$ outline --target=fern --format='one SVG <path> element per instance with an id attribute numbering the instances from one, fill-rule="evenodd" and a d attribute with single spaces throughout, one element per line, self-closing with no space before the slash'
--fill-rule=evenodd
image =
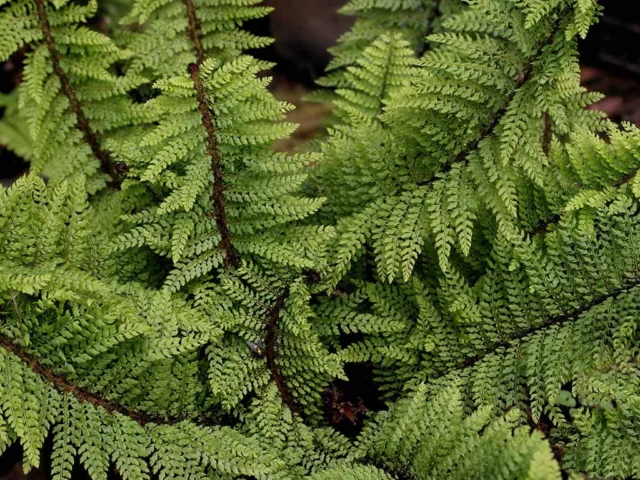
<path id="1" fill-rule="evenodd" d="M 232 267 L 244 256 L 255 255 L 275 263 L 301 268 L 313 268 L 313 250 L 326 232 L 321 228 L 302 228 L 299 234 L 294 230 L 282 237 L 283 226 L 306 217 L 319 208 L 322 199 L 306 199 L 297 194 L 304 179 L 304 166 L 314 160 L 313 156 L 303 155 L 286 158 L 270 151 L 269 144 L 293 131 L 293 124 L 275 123 L 289 107 L 274 100 L 265 90 L 265 81 L 253 77 L 259 70 L 258 64 L 247 56 L 222 65 L 209 61 L 199 67 L 193 65 L 191 76 L 176 77 L 156 84 L 165 93 L 146 105 L 159 119 L 158 125 L 139 138 L 114 146 L 128 167 L 130 179 L 137 179 L 156 193 L 150 206 L 131 215 L 130 220 L 135 227 L 117 242 L 119 249 L 147 245 L 163 255 L 170 257 L 176 266 L 168 281 L 168 286 L 177 289 L 192 279 L 207 274 L 216 267 Z M 316 239 L 306 240 L 311 233 Z"/>
<path id="2" fill-rule="evenodd" d="M 263 63 L 241 53 L 269 42 L 241 30 L 242 23 L 268 13 L 253 0 L 137 2 L 105 36 L 90 25 L 99 5 L 39 0 L 0 1 L 0 59 L 27 49 L 24 79 L 17 91 L 1 98 L 0 142 L 31 162 L 31 172 L 0 192 L 0 452 L 19 442 L 26 472 L 49 459 L 52 479 L 70 479 L 77 463 L 94 480 L 109 478 L 115 472 L 124 479 L 235 478 L 337 480 L 389 480 L 433 478 L 640 478 L 638 340 L 640 204 L 640 132 L 630 125 L 615 126 L 586 106 L 599 97 L 580 88 L 576 44 L 601 12 L 594 0 L 351 1 L 343 12 L 359 15 L 353 30 L 342 38 L 325 80 L 334 109 L 329 134 L 312 153 L 275 154 L 271 145 L 296 129 L 282 118 L 292 107 L 271 97 Z M 357 401 L 345 395 L 363 385 L 375 393 Z"/>
<path id="3" fill-rule="evenodd" d="M 86 23 L 96 12 L 97 2 L 89 2 L 85 7 L 62 2 L 51 4 L 44 0 L 34 1 L 14 2 L 3 6 L 0 15 L 0 28 L 3 32 L 0 48 L 0 60 L 4 60 L 17 50 L 26 46 L 31 50 L 25 61 L 24 80 L 20 87 L 20 101 L 22 114 L 29 126 L 29 132 L 34 142 L 32 157 L 32 171 L 42 173 L 55 182 L 77 173 L 90 176 L 91 181 L 86 185 L 90 192 L 95 192 L 109 182 L 118 186 L 120 178 L 111 154 L 104 146 L 104 136 L 116 136 L 121 128 L 140 121 L 140 113 L 126 93 L 147 80 L 135 74 L 119 76 L 115 74 L 115 64 L 128 59 L 128 52 L 119 48 L 107 37 L 87 27 Z"/>
<path id="4" fill-rule="evenodd" d="M 345 70 L 361 61 L 362 52 L 381 35 L 391 33 L 399 35 L 411 44 L 413 50 L 418 51 L 425 49 L 425 37 L 436 28 L 441 11 L 450 10 L 457 2 L 443 0 L 405 0 L 397 1 L 375 0 L 351 0 L 339 11 L 343 14 L 356 16 L 355 25 L 338 40 L 338 45 L 330 49 L 333 58 L 327 68 L 328 74 L 318 82 L 323 87 L 342 87 L 348 84 Z"/>
<path id="5" fill-rule="evenodd" d="M 153 77 L 169 78 L 184 73 L 190 63 L 202 63 L 205 59 L 219 57 L 232 58 L 247 49 L 263 47 L 271 43 L 270 39 L 258 37 L 239 28 L 244 22 L 264 16 L 272 10 L 268 7 L 258 6 L 260 0 L 174 0 L 155 2 L 144 0 L 136 0 L 128 13 L 120 22 L 132 27 L 133 32 L 127 32 L 127 44 L 134 52 L 130 68 L 134 71 L 152 72 Z"/>
<path id="6" fill-rule="evenodd" d="M 435 394 L 428 400 L 424 384 L 417 392 L 393 405 L 390 410 L 378 416 L 375 423 L 367 426 L 360 449 L 363 454 L 375 458 L 381 458 L 390 469 L 411 478 L 517 478 L 556 479 L 561 477 L 559 469 L 553 458 L 552 452 L 539 433 L 530 435 L 524 423 L 522 413 L 514 409 L 502 418 L 492 420 L 491 407 L 480 408 L 469 416 L 464 416 L 464 406 L 459 390 L 453 385 Z"/>
<path id="7" fill-rule="evenodd" d="M 0 106 L 5 109 L 2 120 L 0 120 L 1 129 L 0 130 L 0 144 L 11 150 L 15 154 L 23 159 L 30 160 L 32 155 L 33 141 L 31 138 L 26 120 L 19 110 L 18 105 L 18 97 L 16 93 L 0 95 Z"/>
<path id="8" fill-rule="evenodd" d="M 575 60 L 575 42 L 570 35 L 574 26 L 574 6 L 562 5 L 530 26 L 527 15 L 509 2 L 482 2 L 443 20 L 444 32 L 430 36 L 433 46 L 420 61 L 420 67 L 414 69 L 412 85 L 401 89 L 391 97 L 385 110 L 372 127 L 355 121 L 346 141 L 342 132 L 333 136 L 326 148 L 332 184 L 328 204 L 340 206 L 332 216 L 338 227 L 339 235 L 350 235 L 362 228 L 357 216 L 361 214 L 371 219 L 365 233 L 383 278 L 392 281 L 396 278 L 408 279 L 416 259 L 425 244 L 435 243 L 443 272 L 449 269 L 449 258 L 454 247 L 467 256 L 472 255 L 474 229 L 498 229 L 499 235 L 510 237 L 513 230 L 546 215 L 565 200 L 554 196 L 561 188 L 553 171 L 558 162 L 548 159 L 565 151 L 565 127 L 595 131 L 602 129 L 597 115 L 581 109 L 594 98 L 581 90 Z M 341 249 L 340 242 L 334 252 L 335 273 L 329 275 L 328 287 L 334 287 L 352 257 Z M 368 167 L 371 156 L 383 159 L 374 170 Z M 410 254 L 400 259 L 393 245 Z M 348 160 L 332 160 L 346 151 Z M 490 225 L 482 221 L 488 212 Z M 356 192 L 351 183 L 359 185 Z"/>

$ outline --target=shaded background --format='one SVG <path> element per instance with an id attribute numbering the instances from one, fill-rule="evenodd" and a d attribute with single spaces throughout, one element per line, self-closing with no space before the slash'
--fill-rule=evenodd
<path id="1" fill-rule="evenodd" d="M 331 55 L 326 51 L 352 23 L 354 19 L 337 14 L 337 10 L 346 0 L 265 0 L 265 4 L 277 8 L 270 18 L 252 22 L 246 27 L 256 33 L 276 38 L 271 47 L 250 53 L 260 58 L 274 62 L 272 90 L 277 97 L 295 104 L 299 108 L 290 114 L 290 119 L 302 125 L 292 138 L 277 145 L 278 149 L 291 150 L 312 137 L 322 129 L 322 118 L 329 110 L 328 106 L 302 102 L 303 95 L 313 88 L 313 80 L 322 75 Z M 604 93 L 607 97 L 595 107 L 606 112 L 615 121 L 628 121 L 640 125 L 640 27 L 640 16 L 630 4 L 621 0 L 600 0 L 606 11 L 600 23 L 592 29 L 588 38 L 581 44 L 582 82 L 588 89 Z M 43 471 L 37 469 L 26 476 L 22 473 L 20 461 L 22 454 L 19 445 L 14 445 L 0 457 L 0 480 L 45 479 L 48 466 L 43 464 Z M 27 164 L 0 145 L 0 181 L 7 183 L 25 171 Z M 0 65 L 0 92 L 9 93 L 19 81 L 22 58 L 19 54 Z M 368 397 L 369 391 L 345 392 L 356 401 L 358 396 Z M 88 478 L 78 465 L 72 477 L 78 480 Z M 104 29 L 109 17 L 96 20 L 96 28 Z M 111 471 L 111 478 L 119 478 Z"/>

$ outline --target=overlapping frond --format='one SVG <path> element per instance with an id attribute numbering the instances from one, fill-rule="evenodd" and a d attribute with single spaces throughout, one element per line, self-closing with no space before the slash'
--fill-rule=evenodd
<path id="1" fill-rule="evenodd" d="M 597 113 L 585 111 L 583 107 L 595 97 L 584 93 L 579 83 L 574 32 L 577 5 L 563 3 L 532 22 L 526 11 L 509 1 L 476 2 L 461 13 L 448 16 L 443 20 L 444 31 L 430 37 L 433 46 L 420 61 L 420 67 L 411 69 L 413 82 L 391 98 L 378 126 L 355 126 L 347 138 L 342 134 L 335 134 L 325 149 L 328 169 L 335 168 L 331 178 L 340 178 L 339 188 L 332 189 L 327 205 L 338 204 L 334 217 L 340 235 L 345 236 L 344 248 L 339 240 L 333 253 L 335 266 L 330 275 L 329 287 L 334 286 L 354 258 L 345 248 L 351 249 L 351 239 L 359 230 L 369 249 L 373 250 L 380 276 L 390 281 L 399 278 L 407 280 L 424 245 L 435 243 L 443 272 L 449 269 L 449 258 L 454 248 L 467 257 L 474 251 L 474 230 L 497 230 L 497 235 L 509 237 L 515 228 L 544 216 L 559 205 L 558 193 L 557 158 L 566 152 L 567 136 L 580 129 L 595 131 L 604 128 Z M 354 186 L 368 194 L 353 196 Z M 360 221 L 362 215 L 370 220 L 363 226 Z M 337 156 L 345 156 L 341 162 L 331 160 Z M 405 258 L 400 258 L 398 251 L 407 252 Z M 370 168 L 372 157 L 378 168 Z"/>
<path id="2" fill-rule="evenodd" d="M 363 430 L 360 448 L 364 454 L 383 462 L 392 471 L 402 478 L 428 479 L 449 478 L 453 479 L 482 478 L 509 479 L 561 479 L 560 469 L 553 456 L 552 450 L 539 432 L 530 432 L 524 421 L 524 413 L 512 409 L 507 415 L 494 418 L 490 406 L 480 408 L 466 416 L 463 398 L 456 386 L 450 386 L 429 397 L 424 385 L 418 391 L 392 405 L 389 410 L 380 414 Z"/>
<path id="3" fill-rule="evenodd" d="M 446 273 L 439 270 L 437 249 L 422 257 L 407 284 L 392 285 L 352 280 L 353 292 L 325 302 L 319 309 L 318 333 L 325 338 L 345 333 L 362 335 L 362 339 L 342 348 L 342 359 L 348 362 L 369 362 L 377 365 L 378 380 L 392 393 L 429 381 L 430 391 L 460 380 L 465 404 L 472 408 L 487 406 L 504 412 L 516 406 L 529 414 L 531 426 L 550 431 L 555 445 L 566 457 L 563 464 L 568 470 L 597 472 L 602 476 L 624 477 L 636 475 L 637 459 L 628 452 L 628 462 L 621 460 L 618 449 L 634 448 L 633 434 L 618 423 L 623 416 L 630 425 L 635 425 L 635 397 L 631 394 L 627 405 L 625 392 L 637 382 L 637 325 L 638 197 L 634 186 L 638 165 L 637 130 L 610 130 L 607 142 L 589 133 L 578 131 L 561 167 L 571 184 L 576 175 L 585 179 L 584 188 L 568 200 L 560 215 L 543 218 L 533 231 L 516 240 L 492 238 L 492 252 L 481 276 L 458 259 Z M 598 442 L 603 441 L 611 445 L 594 456 Z"/>
<path id="4" fill-rule="evenodd" d="M 312 183 L 315 192 L 333 199 L 321 211 L 329 222 L 337 217 L 351 214 L 361 205 L 378 197 L 382 192 L 363 181 L 360 172 L 379 172 L 377 180 L 384 185 L 386 176 L 393 183 L 387 172 L 394 168 L 397 176 L 410 175 L 403 164 L 384 152 L 384 146 L 393 144 L 393 138 L 382 126 L 379 119 L 388 101 L 409 84 L 412 69 L 416 67 L 416 61 L 408 43 L 398 34 L 381 36 L 363 51 L 361 59 L 355 65 L 348 67 L 345 73 L 345 85 L 335 91 L 333 103 L 336 120 L 330 130 L 331 141 L 321 146 L 322 160 L 314 171 Z M 365 141 L 375 137 L 375 143 Z M 406 171 L 400 174 L 399 167 Z M 395 166 L 388 163 L 395 162 Z"/>
<path id="5" fill-rule="evenodd" d="M 353 446 L 351 441 L 330 427 L 313 427 L 305 423 L 297 416 L 292 415 L 291 411 L 281 402 L 280 395 L 275 385 L 271 385 L 253 402 L 246 417 L 246 431 L 253 436 L 261 439 L 282 454 L 281 458 L 293 475 L 303 477 L 307 474 L 311 474 L 311 478 L 335 479 L 346 478 L 386 478 L 376 469 L 371 467 L 355 466 L 349 461 Z"/>
<path id="6" fill-rule="evenodd" d="M 355 361 L 371 360 L 385 366 L 385 372 L 395 363 L 406 374 L 413 375 L 422 358 L 428 358 L 429 367 L 419 375 L 430 375 L 447 370 L 453 361 L 461 364 L 475 356 L 489 345 L 507 342 L 513 336 L 545 324 L 547 320 L 573 312 L 634 281 L 637 252 L 635 241 L 638 225 L 637 204 L 629 185 L 619 190 L 617 198 L 607 205 L 590 214 L 590 221 L 585 224 L 580 214 L 566 213 L 557 226 L 550 226 L 544 234 L 536 232 L 514 243 L 499 240 L 494 243 L 485 272 L 481 276 L 462 267 L 444 274 L 433 274 L 437 256 L 423 261 L 408 284 L 388 285 L 370 282 L 354 282 L 356 290 L 342 298 L 325 301 L 318 312 L 322 319 L 319 327 L 324 335 L 345 331 L 359 331 L 366 335 L 363 341 L 346 348 L 345 357 Z M 398 387 L 408 379 L 397 372 L 387 377 Z"/>
<path id="7" fill-rule="evenodd" d="M 396 92 L 409 85 L 411 70 L 417 63 L 407 41 L 403 39 L 402 35 L 397 34 L 384 34 L 364 50 L 354 64 L 346 69 L 344 85 L 336 90 L 337 97 L 333 103 L 336 115 L 349 125 L 362 123 L 367 124 L 376 119 L 383 113 L 384 106 Z"/>
<path id="8" fill-rule="evenodd" d="M 40 463 L 42 450 L 50 450 L 52 477 L 67 480 L 78 463 L 93 480 L 106 479 L 115 471 L 125 479 L 239 479 L 388 480 L 434 478 L 640 478 L 638 335 L 640 303 L 640 132 L 629 124 L 618 128 L 584 107 L 596 98 L 580 88 L 576 44 L 600 12 L 596 0 L 352 0 L 344 10 L 359 16 L 354 29 L 342 39 L 324 84 L 334 87 L 335 123 L 319 153 L 276 154 L 270 146 L 296 128 L 282 119 L 291 107 L 269 96 L 262 63 L 238 53 L 266 42 L 239 29 L 244 22 L 268 12 L 254 0 L 136 1 L 123 26 L 111 25 L 117 43 L 88 27 L 97 5 L 45 0 L 0 0 L 0 59 L 27 45 L 26 71 L 19 93 L 1 97 L 0 142 L 32 161 L 32 173 L 0 192 L 0 451 L 20 442 L 26 471 Z M 383 400 L 390 403 L 360 426 L 360 415 Z M 98 192 L 108 181 L 124 188 Z"/>
<path id="9" fill-rule="evenodd" d="M 136 0 L 128 14 L 122 19 L 122 23 L 135 27 L 127 37 L 129 48 L 135 52 L 129 67 L 134 71 L 150 72 L 154 78 L 167 78 L 183 74 L 191 62 L 201 64 L 205 59 L 231 59 L 248 49 L 263 47 L 271 43 L 271 39 L 257 36 L 240 28 L 245 22 L 262 17 L 270 12 L 271 8 L 259 5 L 261 0 L 166 0 L 160 1 Z"/>
<path id="10" fill-rule="evenodd" d="M 95 270 L 106 249 L 95 251 L 89 237 L 92 225 L 81 178 L 71 185 L 64 182 L 54 189 L 46 188 L 41 178 L 28 176 L 0 195 L 2 233 L 0 237 L 0 299 L 4 316 L 0 336 L 16 345 L 60 375 L 93 393 L 145 414 L 174 418 L 215 418 L 216 414 L 209 411 L 213 404 L 219 410 L 241 415 L 243 402 L 253 391 L 261 391 L 270 383 L 277 387 L 285 404 L 295 412 L 317 413 L 322 389 L 335 378 L 343 377 L 341 362 L 329 352 L 312 331 L 313 313 L 309 306 L 310 294 L 305 279 L 287 270 L 268 270 L 258 264 L 244 264 L 219 275 L 216 282 L 203 280 L 193 292 L 193 301 L 171 293 L 168 288 L 153 290 L 136 283 L 126 283 L 115 275 L 113 266 Z"/>
<path id="11" fill-rule="evenodd" d="M 52 3 L 46 0 L 15 0 L 0 7 L 0 29 L 3 33 L 0 45 L 0 60 L 5 60 L 19 49 L 28 48 L 25 62 L 24 79 L 19 88 L 21 114 L 28 124 L 33 144 L 31 157 L 32 171 L 44 174 L 55 183 L 81 172 L 90 179 L 86 185 L 90 192 L 96 192 L 108 182 L 118 185 L 120 178 L 110 152 L 105 147 L 105 137 L 115 135 L 121 128 L 141 121 L 141 113 L 127 93 L 148 80 L 136 74 L 119 75 L 115 66 L 129 57 L 131 53 L 117 47 L 109 38 L 86 25 L 96 11 L 98 2 L 92 1 L 83 6 L 64 1 Z"/>
<path id="12" fill-rule="evenodd" d="M 227 332 L 222 342 L 208 346 L 206 352 L 209 363 L 208 380 L 213 397 L 226 410 L 233 411 L 239 408 L 242 401 L 250 391 L 262 391 L 269 383 L 275 386 L 281 397 L 281 401 L 295 413 L 317 414 L 321 399 L 321 390 L 335 378 L 343 378 L 342 365 L 335 354 L 331 354 L 313 331 L 314 314 L 309 306 L 310 296 L 309 289 L 303 278 L 275 271 L 265 271 L 255 265 L 246 265 L 221 276 L 219 285 L 207 281 L 195 292 L 196 304 L 200 309 L 211 313 L 212 317 L 224 319 L 220 326 Z"/>
<path id="13" fill-rule="evenodd" d="M 222 330 L 182 298 L 172 296 L 168 292 L 145 289 L 141 284 L 119 282 L 117 277 L 106 277 L 101 269 L 93 270 L 93 265 L 100 264 L 101 252 L 94 249 L 90 238 L 91 212 L 86 203 L 86 194 L 81 179 L 72 184 L 61 183 L 54 189 L 45 187 L 41 179 L 31 176 L 20 180 L 8 190 L 0 192 L 2 234 L 0 240 L 0 296 L 2 319 L 0 337 L 48 368 L 89 391 L 117 401 L 121 405 L 155 415 L 195 418 L 205 411 L 206 388 L 198 376 L 198 348 L 221 337 Z M 162 378 L 162 388 L 148 382 L 149 378 Z"/>

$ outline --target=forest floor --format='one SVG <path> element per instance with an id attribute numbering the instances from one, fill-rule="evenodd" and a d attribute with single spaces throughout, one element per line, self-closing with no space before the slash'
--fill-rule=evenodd
<path id="1" fill-rule="evenodd" d="M 581 79 L 582 83 L 588 90 L 603 93 L 606 98 L 593 106 L 592 108 L 604 111 L 611 119 L 618 122 L 625 121 L 633 123 L 640 126 L 640 79 L 624 77 L 613 75 L 593 67 L 584 66 L 581 71 Z"/>

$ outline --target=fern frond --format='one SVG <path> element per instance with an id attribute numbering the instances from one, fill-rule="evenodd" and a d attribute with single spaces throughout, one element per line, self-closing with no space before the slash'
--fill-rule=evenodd
<path id="1" fill-rule="evenodd" d="M 104 187 L 107 182 L 119 186 L 120 177 L 111 154 L 105 147 L 105 137 L 116 136 L 123 127 L 140 122 L 142 114 L 126 93 L 147 80 L 139 75 L 131 74 L 120 76 L 114 73 L 114 65 L 129 58 L 130 53 L 120 49 L 107 37 L 87 27 L 88 20 L 96 13 L 97 3 L 93 1 L 84 6 L 68 4 L 54 5 L 45 0 L 30 1 L 17 0 L 4 5 L 0 11 L 0 30 L 6 33 L 0 46 L 0 60 L 7 59 L 12 53 L 25 46 L 30 49 L 25 61 L 24 80 L 20 86 L 20 111 L 29 126 L 29 133 L 34 143 L 31 158 L 33 172 L 44 174 L 56 183 L 77 174 L 85 174 L 90 180 L 86 187 L 93 193 Z"/>
<path id="2" fill-rule="evenodd" d="M 470 415 L 466 415 L 462 396 L 455 386 L 446 388 L 429 397 L 424 385 L 409 397 L 392 405 L 389 411 L 380 414 L 364 429 L 360 447 L 363 453 L 373 458 L 382 458 L 389 469 L 409 478 L 444 478 L 557 479 L 561 478 L 560 469 L 553 457 L 551 448 L 538 432 L 530 433 L 524 424 L 524 414 L 514 409 L 504 417 L 493 420 L 490 407 L 480 408 Z"/>
<path id="3" fill-rule="evenodd" d="M 240 434 L 226 427 L 206 427 L 183 421 L 172 425 L 142 424 L 118 412 L 110 412 L 86 399 L 76 399 L 73 391 L 60 392 L 46 383 L 15 356 L 0 347 L 2 415 L 11 434 L 19 440 L 25 450 L 25 472 L 39 463 L 39 451 L 49 430 L 53 429 L 52 473 L 59 478 L 70 478 L 75 456 L 93 479 L 107 478 L 108 465 L 113 464 L 124 478 L 134 480 L 149 478 L 152 474 L 172 479 L 182 478 L 186 475 L 223 475 L 229 478 L 239 478 L 248 475 L 258 478 L 289 478 L 283 469 L 283 462 L 256 439 Z"/>
<path id="4" fill-rule="evenodd" d="M 286 159 L 270 150 L 271 143 L 293 129 L 291 124 L 275 123 L 289 107 L 269 96 L 265 89 L 265 80 L 255 78 L 259 64 L 247 56 L 222 64 L 209 60 L 200 68 L 194 65 L 191 75 L 161 81 L 156 85 L 165 93 L 148 103 L 147 108 L 158 111 L 159 124 L 143 137 L 141 149 L 134 141 L 115 146 L 130 170 L 129 177 L 140 181 L 158 193 L 156 203 L 128 218 L 134 227 L 118 239 L 116 248 L 120 250 L 146 245 L 173 260 L 175 267 L 166 284 L 175 291 L 193 280 L 221 269 L 237 267 L 240 259 L 258 258 L 273 264 L 285 265 L 296 269 L 315 268 L 318 247 L 331 235 L 330 229 L 307 227 L 299 232 L 287 225 L 307 217 L 318 209 L 324 200 L 303 197 L 298 193 L 305 178 L 304 167 L 316 159 L 311 155 L 298 155 Z"/>
<path id="5" fill-rule="evenodd" d="M 579 84 L 575 40 L 569 36 L 575 5 L 563 4 L 546 12 L 532 25 L 526 23 L 527 14 L 511 2 L 476 2 L 467 9 L 445 18 L 442 32 L 430 36 L 433 46 L 413 69 L 411 85 L 400 89 L 389 101 L 380 125 L 355 125 L 346 135 L 334 133 L 326 148 L 326 178 L 333 181 L 332 191 L 327 189 L 328 205 L 337 204 L 327 215 L 340 225 L 352 223 L 341 217 L 370 209 L 369 246 L 376 253 L 378 273 L 389 280 L 400 277 L 406 280 L 412 271 L 412 263 L 425 244 L 435 243 L 441 269 L 446 272 L 454 247 L 468 257 L 474 248 L 474 230 L 497 230 L 497 235 L 509 237 L 526 222 L 532 222 L 550 213 L 567 199 L 561 196 L 570 185 L 559 185 L 555 171 L 556 159 L 564 156 L 572 141 L 558 140 L 579 129 L 595 132 L 605 129 L 598 116 L 583 110 L 588 100 Z M 389 215 L 394 205 L 406 205 L 406 197 L 419 192 L 424 203 L 412 215 L 413 232 L 398 231 Z M 377 253 L 394 246 L 407 247 L 403 236 L 414 236 L 409 249 L 413 252 L 403 266 Z M 392 226 L 378 236 L 373 231 L 376 225 Z M 345 252 L 333 251 L 334 258 L 345 257 Z M 384 160 L 373 167 L 370 158 Z"/>
<path id="6" fill-rule="evenodd" d="M 135 72 L 147 72 L 154 78 L 168 78 L 183 74 L 191 63 L 201 64 L 207 59 L 231 59 L 248 49 L 264 47 L 271 43 L 271 39 L 254 35 L 240 28 L 245 22 L 263 17 L 271 11 L 270 7 L 260 6 L 260 0 L 173 0 L 157 2 L 146 0 L 136 0 L 127 15 L 121 20 L 123 24 L 142 28 L 129 34 L 127 40 L 128 47 L 134 52 L 130 67 Z"/>

